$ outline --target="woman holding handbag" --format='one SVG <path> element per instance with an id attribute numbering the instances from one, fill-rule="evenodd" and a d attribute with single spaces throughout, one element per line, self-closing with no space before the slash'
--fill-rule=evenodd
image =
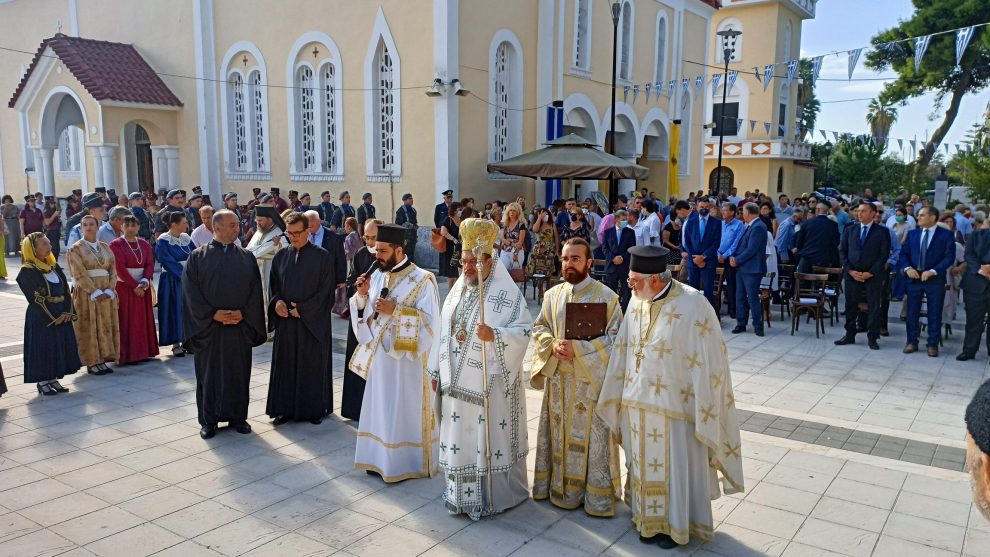
<path id="1" fill-rule="evenodd" d="M 516 283 L 525 282 L 523 267 L 525 257 L 524 246 L 527 239 L 526 235 L 527 231 L 526 224 L 521 220 L 522 210 L 518 203 L 513 202 L 508 205 L 504 212 L 498 244 L 500 251 L 500 259 Z"/>

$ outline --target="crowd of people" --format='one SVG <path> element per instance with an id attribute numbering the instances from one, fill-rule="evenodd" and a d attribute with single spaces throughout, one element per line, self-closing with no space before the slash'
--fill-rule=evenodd
<path id="1" fill-rule="evenodd" d="M 761 290 L 786 298 L 782 285 L 821 268 L 841 268 L 846 301 L 844 346 L 865 330 L 871 349 L 887 334 L 886 313 L 891 300 L 904 300 L 908 353 L 919 350 L 921 310 L 926 314 L 928 355 L 937 357 L 943 317 L 952 320 L 961 286 L 966 295 L 966 338 L 960 360 L 975 357 L 990 305 L 990 241 L 984 207 L 960 206 L 947 215 L 904 192 L 888 205 L 868 190 L 849 200 L 816 194 L 773 200 L 758 191 L 707 197 L 702 191 L 665 203 L 647 190 L 620 197 L 608 213 L 594 199 L 566 199 L 527 210 L 525 197 L 476 206 L 472 198 L 455 201 L 449 189 L 435 208 L 431 242 L 440 255 L 436 274 L 415 264 L 418 216 L 410 193 L 403 196 L 392 224 L 378 218 L 371 193 L 355 209 L 344 191 L 335 206 L 328 190 L 316 206 L 308 194 L 256 191 L 246 206 L 231 192 L 217 206 L 195 189 L 189 198 L 183 190 L 119 197 L 112 191 L 72 195 L 63 227 L 57 202 L 37 213 L 35 195 L 18 212 L 16 231 L 5 220 L 9 244 L 18 242 L 23 262 L 17 281 L 28 302 L 24 334 L 24 376 L 44 397 L 69 392 L 59 381 L 83 367 L 96 376 L 159 356 L 159 346 L 169 346 L 173 357 L 193 354 L 201 437 L 213 438 L 222 422 L 247 435 L 252 348 L 273 341 L 266 413 L 277 427 L 294 420 L 318 424 L 333 411 L 331 327 L 334 316 L 349 320 L 341 415 L 356 422 L 355 466 L 390 483 L 443 473 L 445 507 L 475 520 L 509 509 L 531 496 L 599 517 L 614 516 L 618 500 L 629 503 L 641 541 L 668 548 L 713 535 L 711 499 L 743 490 L 741 447 L 720 310 L 737 321 L 732 333 L 764 334 Z M 543 391 L 533 485 L 527 480 L 526 384 Z M 537 316 L 531 314 L 519 284 L 538 278 L 550 282 Z M 621 489 L 618 450 L 625 451 L 630 481 Z M 57 261 L 62 232 L 66 235 L 65 270 Z M 437 276 L 447 278 L 449 293 L 441 302 Z"/>

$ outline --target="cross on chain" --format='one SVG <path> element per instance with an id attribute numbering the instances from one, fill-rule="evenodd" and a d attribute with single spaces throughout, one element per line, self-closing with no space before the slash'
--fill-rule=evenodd
<path id="1" fill-rule="evenodd" d="M 496 313 L 501 313 L 502 309 L 507 306 L 511 306 L 513 302 L 507 298 L 508 292 L 504 290 L 500 290 L 497 297 L 493 295 L 489 297 L 487 301 L 493 305 L 493 311 Z"/>

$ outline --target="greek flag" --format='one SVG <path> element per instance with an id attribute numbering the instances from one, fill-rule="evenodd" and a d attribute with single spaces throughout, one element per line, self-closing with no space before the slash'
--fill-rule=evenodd
<path id="1" fill-rule="evenodd" d="M 786 86 L 789 87 L 798 68 L 799 60 L 792 60 L 787 63 L 787 69 Z"/>
<path id="2" fill-rule="evenodd" d="M 929 35 L 921 37 L 916 37 L 914 40 L 914 45 L 915 49 L 914 60 L 915 69 L 916 73 L 920 70 L 920 66 L 924 55 L 925 54 L 931 39 L 933 35 Z"/>
<path id="3" fill-rule="evenodd" d="M 738 71 L 730 71 L 727 75 L 727 84 L 728 94 L 731 94 L 733 88 L 736 81 L 738 77 Z"/>
<path id="4" fill-rule="evenodd" d="M 764 81 L 763 83 L 764 87 L 764 91 L 766 91 L 769 85 L 774 74 L 775 65 L 771 64 L 764 67 Z"/>
<path id="5" fill-rule="evenodd" d="M 956 32 L 956 65 L 959 66 L 961 62 L 961 58 L 973 34 L 974 26 L 958 29 Z"/>
<path id="6" fill-rule="evenodd" d="M 819 79 L 820 74 L 823 61 L 823 56 L 817 56 L 812 59 L 812 79 L 813 83 Z"/>
<path id="7" fill-rule="evenodd" d="M 676 86 L 676 80 L 671 80 L 669 83 L 669 89 L 667 93 L 668 97 L 668 101 L 671 100 L 675 92 Z"/>
<path id="8" fill-rule="evenodd" d="M 705 75 L 700 75 L 695 78 L 695 96 L 701 93 L 704 86 L 705 79 Z"/>
<path id="9" fill-rule="evenodd" d="M 854 50 L 849 51 L 848 60 L 848 79 L 851 80 L 852 76 L 861 54 L 863 49 L 859 48 Z"/>
<path id="10" fill-rule="evenodd" d="M 627 85 L 623 87 L 623 92 L 624 96 L 623 98 L 623 102 L 626 103 L 628 102 L 628 97 L 631 87 Z"/>
<path id="11" fill-rule="evenodd" d="M 633 86 L 633 103 L 634 105 L 638 97 L 639 91 L 640 86 L 637 84 Z"/>
<path id="12" fill-rule="evenodd" d="M 717 93 L 717 90 L 721 82 L 722 74 L 713 74 L 712 79 L 712 94 L 714 98 Z"/>

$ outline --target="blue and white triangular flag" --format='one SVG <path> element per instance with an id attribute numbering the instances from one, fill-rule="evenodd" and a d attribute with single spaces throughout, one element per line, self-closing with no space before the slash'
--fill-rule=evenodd
<path id="1" fill-rule="evenodd" d="M 946 154 L 949 154 L 949 148 L 950 148 L 949 144 L 943 144 L 944 149 Z"/>
<path id="2" fill-rule="evenodd" d="M 712 79 L 712 91 L 713 99 L 717 92 L 718 88 L 721 82 L 722 74 L 713 74 Z"/>
<path id="3" fill-rule="evenodd" d="M 822 66 L 823 60 L 823 56 L 817 56 L 812 59 L 812 83 L 816 82 L 819 78 Z"/>
<path id="4" fill-rule="evenodd" d="M 682 79 L 682 98 L 688 95 L 689 93 L 689 88 L 690 80 L 685 78 L 686 79 Z"/>
<path id="5" fill-rule="evenodd" d="M 766 91 L 769 85 L 774 74 L 775 65 L 771 64 L 764 67 L 764 79 L 763 83 L 764 87 L 764 91 Z"/>
<path id="6" fill-rule="evenodd" d="M 914 40 L 914 49 L 915 47 L 914 60 L 915 72 L 918 72 L 924 55 L 929 45 L 932 35 L 927 35 L 922 37 L 916 37 Z"/>
<path id="7" fill-rule="evenodd" d="M 785 125 L 783 124 L 779 124 L 778 127 L 780 134 L 783 135 L 785 134 Z"/>
<path id="8" fill-rule="evenodd" d="M 735 83 L 738 77 L 738 71 L 729 71 L 727 77 L 727 87 L 728 91 L 727 94 L 731 94 Z"/>
<path id="9" fill-rule="evenodd" d="M 786 86 L 789 87 L 798 68 L 799 60 L 792 60 L 787 63 L 787 69 Z"/>
<path id="10" fill-rule="evenodd" d="M 753 67 L 755 76 L 758 82 L 762 82 L 762 78 L 760 70 L 758 66 L 754 66 L 756 67 Z"/>
<path id="11" fill-rule="evenodd" d="M 903 151 L 903 140 L 901 139 L 897 139 L 898 145 L 898 149 L 899 151 Z"/>
<path id="12" fill-rule="evenodd" d="M 737 124 L 737 131 L 736 135 L 738 135 L 740 130 L 744 129 L 743 128 L 744 119 L 738 118 L 736 122 Z"/>
<path id="13" fill-rule="evenodd" d="M 659 101 L 661 96 L 665 94 L 664 82 L 661 81 L 654 84 L 654 89 L 657 103 Z"/>
<path id="14" fill-rule="evenodd" d="M 702 91 L 705 81 L 705 75 L 700 75 L 695 78 L 695 96 L 699 95 Z"/>
<path id="15" fill-rule="evenodd" d="M 750 125 L 750 132 L 751 134 L 755 132 L 755 127 L 757 123 L 756 121 L 752 120 L 749 121 Z"/>
<path id="16" fill-rule="evenodd" d="M 916 140 L 909 140 L 909 142 L 913 152 L 915 152 L 917 148 L 917 144 Z"/>
<path id="17" fill-rule="evenodd" d="M 861 54 L 863 49 L 859 48 L 854 50 L 849 51 L 848 58 L 848 77 L 850 81 L 854 71 L 858 63 Z"/>
<path id="18" fill-rule="evenodd" d="M 765 122 L 764 124 L 765 134 L 769 137 L 772 124 L 770 123 Z"/>
<path id="19" fill-rule="evenodd" d="M 833 138 L 836 143 L 839 141 L 839 133 L 835 131 L 833 131 L 832 134 L 833 134 Z"/>
<path id="20" fill-rule="evenodd" d="M 955 144 L 956 153 L 958 154 L 961 150 L 960 148 L 960 144 L 956 143 L 958 144 Z"/>
<path id="21" fill-rule="evenodd" d="M 623 87 L 623 102 L 626 103 L 628 102 L 628 97 L 631 87 L 627 85 Z"/>
<path id="22" fill-rule="evenodd" d="M 823 138 L 827 143 L 828 139 L 826 131 L 822 130 L 819 130 L 819 131 Z"/>
<path id="23" fill-rule="evenodd" d="M 635 104 L 638 97 L 640 87 L 639 84 L 635 84 L 634 86 L 633 84 L 633 104 Z"/>
<path id="24" fill-rule="evenodd" d="M 668 102 L 672 98 L 675 92 L 676 88 L 676 80 L 671 80 L 669 83 L 669 88 L 667 94 L 668 98 Z"/>
<path id="25" fill-rule="evenodd" d="M 652 84 L 648 83 L 644 85 L 644 89 L 645 99 L 646 103 L 649 103 L 651 91 Z"/>
<path id="26" fill-rule="evenodd" d="M 959 66 L 961 62 L 961 59 L 969 43 L 974 31 L 974 25 L 956 30 L 956 65 Z"/>

